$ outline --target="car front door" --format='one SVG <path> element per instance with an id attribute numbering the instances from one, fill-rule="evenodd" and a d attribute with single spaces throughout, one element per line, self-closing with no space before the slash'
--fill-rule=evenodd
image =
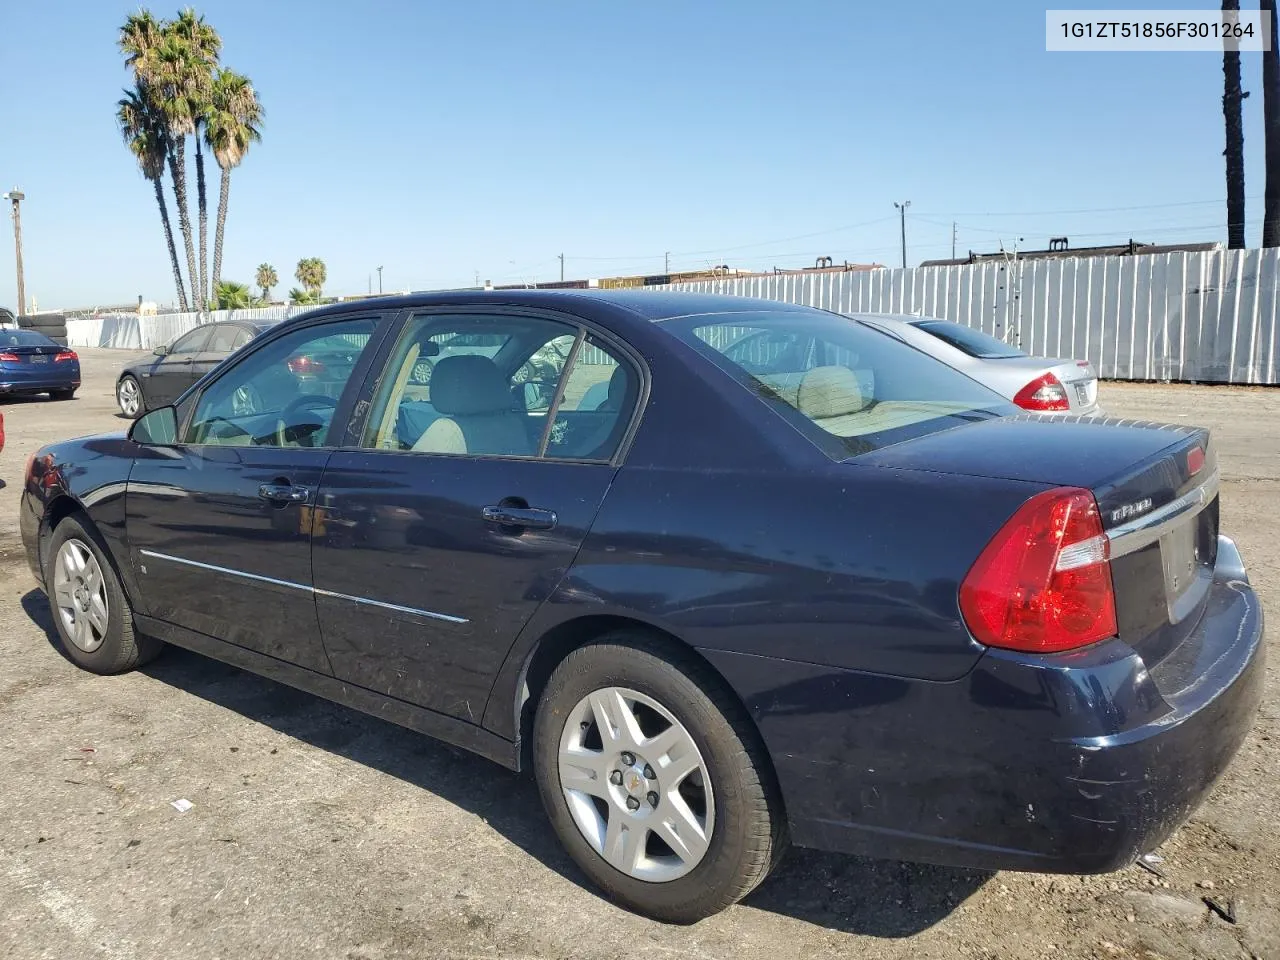
<path id="1" fill-rule="evenodd" d="M 597 338 L 570 319 L 494 312 L 426 311 L 407 317 L 376 382 L 365 389 L 370 411 L 354 448 L 338 449 L 328 464 L 317 503 L 312 564 L 322 636 L 336 675 L 349 682 L 478 724 L 494 677 L 522 627 L 567 571 L 604 497 L 639 395 L 640 367 L 624 350 Z M 462 335 L 500 343 L 467 352 Z M 581 402 L 597 383 L 606 383 L 605 399 L 597 388 L 589 406 Z"/>
<path id="2" fill-rule="evenodd" d="M 245 327 L 235 323 L 220 323 L 212 325 L 209 339 L 200 352 L 194 355 L 192 366 L 192 382 L 197 382 L 214 369 L 233 352 L 251 339 Z"/>
<path id="3" fill-rule="evenodd" d="M 142 372 L 143 382 L 142 386 L 149 409 L 170 404 L 194 383 L 194 364 L 196 356 L 204 349 L 210 338 L 211 325 L 202 325 L 178 338 L 168 349 L 167 353 Z"/>
<path id="4" fill-rule="evenodd" d="M 318 671 L 330 672 L 318 633 L 311 577 L 311 508 L 331 451 L 329 430 L 351 407 L 341 390 L 334 397 L 312 393 L 297 372 L 297 357 L 340 344 L 361 357 L 377 327 L 377 317 L 322 319 L 271 338 L 216 375 L 195 397 L 184 400 L 178 445 L 155 450 L 134 462 L 126 497 L 127 533 L 147 615 Z"/>

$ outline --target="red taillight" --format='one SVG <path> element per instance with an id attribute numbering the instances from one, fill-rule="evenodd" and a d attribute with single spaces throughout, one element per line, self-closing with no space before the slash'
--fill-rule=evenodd
<path id="1" fill-rule="evenodd" d="M 78 354 L 74 351 L 66 351 L 55 355 L 55 362 L 74 361 L 78 361 Z"/>
<path id="2" fill-rule="evenodd" d="M 1060 488 L 1035 495 L 1023 505 L 986 546 L 960 587 L 960 608 L 965 621 L 975 638 L 987 645 L 1036 653 L 1061 651 L 1083 646 L 1117 634 L 1115 603 L 1109 560 L 1109 543 L 1103 531 L 1096 501 L 1088 489 Z"/>
<path id="3" fill-rule="evenodd" d="M 1054 411 L 1064 411 L 1069 409 L 1069 402 L 1066 389 L 1053 373 L 1047 373 L 1027 384 L 1014 398 L 1014 404 L 1028 410 L 1045 412 Z"/>
<path id="4" fill-rule="evenodd" d="M 324 364 L 306 355 L 292 358 L 287 361 L 287 366 L 290 372 L 295 375 L 316 374 L 322 373 L 325 369 Z"/>
<path id="5" fill-rule="evenodd" d="M 1189 476 L 1195 476 L 1203 467 L 1205 460 L 1205 453 L 1202 447 L 1196 446 L 1188 453 L 1186 463 Z"/>
<path id="6" fill-rule="evenodd" d="M 18 362 L 21 358 L 17 355 L 9 352 L 0 353 L 0 362 Z"/>

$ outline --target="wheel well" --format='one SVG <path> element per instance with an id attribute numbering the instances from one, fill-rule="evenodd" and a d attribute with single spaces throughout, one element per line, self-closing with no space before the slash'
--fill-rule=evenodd
<path id="1" fill-rule="evenodd" d="M 626 630 L 641 635 L 653 645 L 668 650 L 675 656 L 695 659 L 703 669 L 704 678 L 716 684 L 721 692 L 739 708 L 756 736 L 763 756 L 769 755 L 754 719 L 739 695 L 708 660 L 694 648 L 675 635 L 646 623 L 623 616 L 586 616 L 558 625 L 543 635 L 528 661 L 518 695 L 518 722 L 521 769 L 532 769 L 532 731 L 537 705 L 552 673 L 571 652 L 611 632 Z"/>
<path id="2" fill-rule="evenodd" d="M 45 533 L 50 534 L 63 519 L 74 514 L 79 514 L 87 518 L 83 509 L 73 497 L 64 494 L 55 498 L 45 511 Z"/>

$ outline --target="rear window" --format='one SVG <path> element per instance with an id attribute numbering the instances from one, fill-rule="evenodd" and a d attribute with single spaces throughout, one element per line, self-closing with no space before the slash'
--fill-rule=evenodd
<path id="1" fill-rule="evenodd" d="M 43 346 L 56 345 L 54 341 L 47 337 L 33 331 L 7 329 L 0 331 L 0 346 L 8 347 L 25 346 Z"/>
<path id="2" fill-rule="evenodd" d="M 890 336 L 857 321 L 816 311 L 763 312 L 687 316 L 667 321 L 662 325 L 745 386 L 836 461 L 974 421 L 1002 416 L 1015 410 L 1008 401 L 957 371 Z"/>
<path id="3" fill-rule="evenodd" d="M 927 320 L 913 324 L 918 328 L 927 332 L 974 358 L 985 359 L 1006 359 L 1027 356 L 1015 347 L 981 331 L 952 322 L 939 320 Z"/>

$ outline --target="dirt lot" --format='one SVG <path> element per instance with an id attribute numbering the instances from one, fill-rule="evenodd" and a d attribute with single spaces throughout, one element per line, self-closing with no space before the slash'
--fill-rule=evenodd
<path id="1" fill-rule="evenodd" d="M 592 892 L 548 831 L 531 781 L 412 733 L 182 651 L 172 650 L 142 673 L 101 679 L 78 671 L 57 652 L 45 603 L 26 571 L 16 527 L 16 505 L 24 456 L 41 442 L 120 427 L 110 392 L 124 354 L 85 350 L 85 387 L 73 403 L 11 402 L 3 406 L 8 436 L 0 467 L 0 686 L 0 955 L 10 960 L 266 958 L 551 957 L 912 957 L 1280 958 L 1280 655 L 1271 654 L 1266 701 L 1252 736 L 1211 798 L 1162 851 L 1164 880 L 1135 867 L 1111 876 L 1080 878 L 974 873 L 794 851 L 783 867 L 742 905 L 691 928 L 664 927 L 617 910 Z M 1214 427 L 1224 471 L 1222 528 L 1237 539 L 1266 607 L 1280 612 L 1280 391 L 1107 384 L 1103 405 L 1122 416 L 1197 422 Z M 1234 907 L 1235 925 L 1209 912 L 1202 897 Z M 184 814 L 169 805 L 181 797 L 195 805 Z"/>

